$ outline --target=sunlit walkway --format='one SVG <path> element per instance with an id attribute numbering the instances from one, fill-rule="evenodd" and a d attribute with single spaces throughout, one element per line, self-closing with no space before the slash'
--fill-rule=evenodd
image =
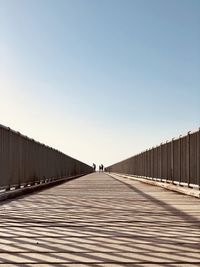
<path id="1" fill-rule="evenodd" d="M 200 200 L 160 188 L 122 178 L 116 179 L 105 174 L 95 173 L 69 182 L 32 195 L 28 195 L 0 205 L 0 266 L 55 266 L 146 266 L 200 266 Z"/>

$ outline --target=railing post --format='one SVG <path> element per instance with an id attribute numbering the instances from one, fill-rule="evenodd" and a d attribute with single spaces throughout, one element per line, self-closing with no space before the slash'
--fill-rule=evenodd
<path id="1" fill-rule="evenodd" d="M 166 183 L 169 179 L 169 175 L 168 171 L 169 167 L 168 164 L 169 166 L 168 155 L 168 147 L 167 143 L 168 145 L 168 140 L 166 140 Z"/>
<path id="2" fill-rule="evenodd" d="M 186 162 L 187 178 L 188 188 L 190 184 L 190 130 L 187 135 L 187 140 L 186 155 L 186 161 L 188 162 Z"/>
<path id="3" fill-rule="evenodd" d="M 21 141 L 20 134 L 18 131 L 16 137 L 17 140 L 16 140 L 18 144 L 17 149 L 18 147 L 18 151 L 14 151 L 16 152 L 15 153 L 17 152 L 18 156 L 18 165 L 19 167 L 21 163 L 20 158 L 21 154 L 20 156 L 20 149 Z M 19 168 L 21 167 L 17 168 L 17 165 L 15 171 L 17 175 L 17 178 L 19 178 L 15 181 L 18 181 L 18 185 L 17 183 L 15 190 L 17 188 L 19 188 L 21 187 L 20 170 L 22 168 Z"/>
<path id="4" fill-rule="evenodd" d="M 6 190 L 10 190 L 11 188 L 11 176 L 12 174 L 10 165 L 11 167 L 13 164 L 11 156 L 12 155 L 11 146 L 11 130 L 12 129 L 8 128 L 8 164 L 7 162 L 8 166 L 7 164 L 8 172 L 8 182 Z"/>
<path id="5" fill-rule="evenodd" d="M 173 183 L 174 181 L 174 138 L 172 138 L 171 145 L 171 177 Z"/>
<path id="6" fill-rule="evenodd" d="M 197 133 L 197 183 L 199 187 L 200 190 L 200 127 L 199 130 Z"/>
<path id="7" fill-rule="evenodd" d="M 179 186 L 181 183 L 181 158 L 182 160 L 181 155 L 181 135 L 179 135 L 179 140 L 178 144 L 179 152 L 179 169 L 178 167 L 179 173 Z"/>
<path id="8" fill-rule="evenodd" d="M 162 170 L 162 142 L 160 145 L 160 166 L 159 164 L 160 172 L 160 176 L 161 182 L 163 177 Z"/>
<path id="9" fill-rule="evenodd" d="M 152 168 L 152 172 L 151 175 L 153 180 L 154 176 L 154 147 L 152 147 L 151 150 L 151 164 Z"/>

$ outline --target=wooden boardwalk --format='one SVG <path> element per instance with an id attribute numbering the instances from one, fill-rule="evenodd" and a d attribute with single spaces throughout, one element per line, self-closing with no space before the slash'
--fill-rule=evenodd
<path id="1" fill-rule="evenodd" d="M 168 191 L 162 188 L 122 178 L 114 178 L 106 174 L 97 173 L 85 176 L 46 190 L 5 202 L 0 205 L 0 266 L 81 266 L 85 267 L 94 266 L 102 267 L 121 266 L 200 266 L 200 200 L 195 198 Z"/>

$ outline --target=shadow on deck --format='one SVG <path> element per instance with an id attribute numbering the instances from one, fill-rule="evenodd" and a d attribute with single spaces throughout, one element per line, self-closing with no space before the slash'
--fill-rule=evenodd
<path id="1" fill-rule="evenodd" d="M 199 266 L 200 262 L 200 200 L 194 198 L 168 191 L 162 188 L 141 183 L 137 181 L 128 181 L 122 177 L 114 178 L 106 174 L 94 173 L 80 178 L 28 196 L 24 196 L 11 201 L 2 203 L 0 207 L 0 265 L 11 266 L 110 266 Z"/>

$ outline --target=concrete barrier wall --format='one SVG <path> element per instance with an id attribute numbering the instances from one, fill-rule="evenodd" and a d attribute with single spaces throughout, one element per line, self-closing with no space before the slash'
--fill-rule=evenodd
<path id="1" fill-rule="evenodd" d="M 197 185 L 200 186 L 200 130 L 193 133 L 188 132 L 186 136 L 181 136 L 177 139 L 172 139 L 170 142 L 162 143 L 158 146 L 141 153 L 130 158 L 110 166 L 106 168 L 106 171 L 133 175 L 145 177 L 159 178 L 159 179 L 172 182 L 183 183 L 187 184 L 189 186 Z"/>
<path id="2" fill-rule="evenodd" d="M 39 182 L 43 182 L 46 180 L 51 180 L 59 179 L 65 177 L 69 177 L 77 175 L 82 175 L 90 173 L 93 171 L 92 167 L 85 164 L 52 148 L 38 142 L 8 128 L 0 124 L 0 188 L 20 187 L 22 185 Z"/>

